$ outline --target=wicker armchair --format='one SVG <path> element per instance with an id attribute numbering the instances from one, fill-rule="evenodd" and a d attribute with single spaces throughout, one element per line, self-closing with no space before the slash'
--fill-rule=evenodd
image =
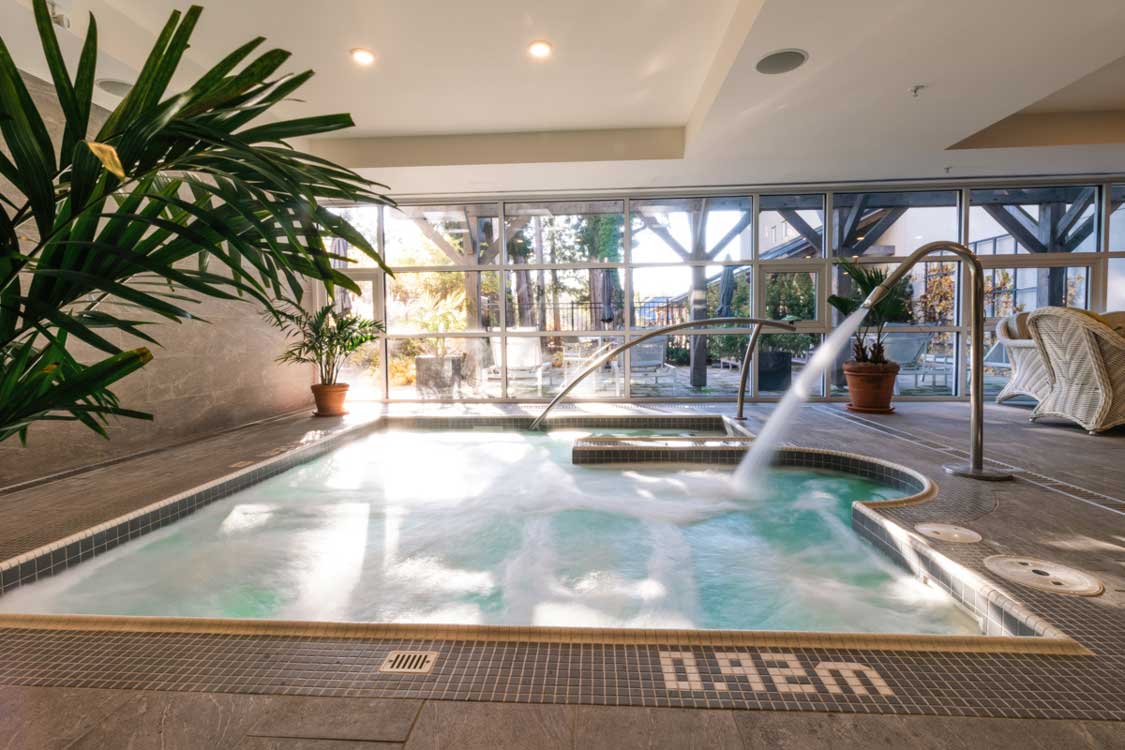
<path id="1" fill-rule="evenodd" d="M 1093 434 L 1125 423 L 1125 312 L 1099 316 L 1068 308 L 1048 307 L 1032 312 L 1028 319 L 1028 327 L 1045 363 L 1051 388 L 1034 410 L 1031 419 L 1046 416 L 1060 417 L 1077 423 Z"/>
<path id="2" fill-rule="evenodd" d="M 1019 396 L 1028 396 L 1040 402 L 1049 391 L 1050 382 L 1041 354 L 1028 329 L 1027 320 L 1030 313 L 1020 313 L 999 320 L 996 327 L 997 340 L 1003 345 L 1010 368 L 1010 379 L 996 397 L 997 404 Z"/>

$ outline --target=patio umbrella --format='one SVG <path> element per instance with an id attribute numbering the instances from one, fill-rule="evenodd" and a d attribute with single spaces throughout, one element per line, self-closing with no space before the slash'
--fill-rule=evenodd
<path id="1" fill-rule="evenodd" d="M 734 312 L 733 306 L 735 287 L 735 271 L 734 267 L 729 266 L 724 268 L 721 278 L 718 305 L 716 312 L 716 317 L 728 317 L 733 316 Z"/>
<path id="2" fill-rule="evenodd" d="M 604 323 L 611 323 L 614 321 L 616 314 L 614 303 L 614 298 L 616 290 L 615 277 L 615 272 L 608 269 L 603 269 L 602 274 L 601 297 L 601 315 L 600 320 Z"/>
<path id="3" fill-rule="evenodd" d="M 343 258 L 348 257 L 349 244 L 346 240 L 337 237 L 332 240 L 330 248 L 331 254 Z M 340 312 L 346 314 L 350 312 L 351 308 L 351 295 L 347 290 L 339 289 L 337 292 L 337 306 Z M 345 260 L 338 258 L 332 258 L 330 262 L 333 268 L 345 268 L 348 264 Z"/>

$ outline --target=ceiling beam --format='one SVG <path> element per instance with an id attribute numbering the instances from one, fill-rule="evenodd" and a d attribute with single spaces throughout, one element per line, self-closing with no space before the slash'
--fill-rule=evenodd
<path id="1" fill-rule="evenodd" d="M 555 163 L 681 159 L 684 155 L 684 127 L 657 127 L 645 128 L 439 135 L 309 139 L 308 148 L 315 155 L 356 169 L 373 168 L 505 164 Z"/>
<path id="2" fill-rule="evenodd" d="M 1071 111 L 1073 112 L 1016 113 L 1000 120 L 949 147 L 949 150 L 1043 147 L 1052 146 L 1100 145 L 1125 143 L 1125 111 Z"/>

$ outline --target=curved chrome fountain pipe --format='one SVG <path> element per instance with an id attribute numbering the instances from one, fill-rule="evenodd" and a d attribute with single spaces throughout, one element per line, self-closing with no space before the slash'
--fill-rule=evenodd
<path id="1" fill-rule="evenodd" d="M 702 326 L 725 325 L 749 325 L 754 326 L 748 346 L 746 357 L 748 357 L 758 338 L 761 328 L 769 327 L 787 331 L 796 331 L 795 325 L 783 322 L 746 317 L 722 317 L 696 320 L 664 326 L 650 331 L 617 347 L 597 358 L 562 388 L 530 426 L 531 431 L 537 429 L 549 412 L 583 380 L 617 355 L 651 338 L 670 332 Z M 740 380 L 739 403 L 740 413 L 745 379 L 744 375 Z M 746 360 L 744 356 L 744 371 L 746 367 Z"/>
<path id="2" fill-rule="evenodd" d="M 752 360 L 753 353 L 761 330 L 761 326 L 756 326 L 753 331 L 749 340 L 743 359 L 740 371 L 740 377 L 737 395 L 737 407 L 735 419 L 739 421 L 745 421 L 744 411 L 745 399 L 745 393 Z"/>
<path id="3" fill-rule="evenodd" d="M 943 467 L 948 474 L 993 482 L 1013 479 L 1011 474 L 983 469 L 983 410 L 984 388 L 983 380 L 984 298 L 983 270 L 979 260 L 969 248 L 961 244 L 947 241 L 935 241 L 921 246 L 903 261 L 867 298 L 860 306 L 869 310 L 880 300 L 924 257 L 938 250 L 947 250 L 962 259 L 970 269 L 971 347 L 970 378 L 970 460 L 968 464 L 947 464 Z"/>

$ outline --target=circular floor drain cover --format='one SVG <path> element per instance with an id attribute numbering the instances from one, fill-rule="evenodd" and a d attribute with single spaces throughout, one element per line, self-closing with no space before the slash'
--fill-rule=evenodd
<path id="1" fill-rule="evenodd" d="M 1083 596 L 1096 596 L 1104 590 L 1102 583 L 1087 572 L 1039 559 L 1013 556 L 991 556 L 984 560 L 985 567 L 992 572 L 1004 578 L 1017 583 L 1045 591 Z"/>
<path id="2" fill-rule="evenodd" d="M 975 543 L 980 542 L 982 538 L 980 534 L 970 529 L 960 526 L 941 523 L 919 523 L 914 526 L 917 531 L 925 536 L 936 540 L 954 543 Z"/>

